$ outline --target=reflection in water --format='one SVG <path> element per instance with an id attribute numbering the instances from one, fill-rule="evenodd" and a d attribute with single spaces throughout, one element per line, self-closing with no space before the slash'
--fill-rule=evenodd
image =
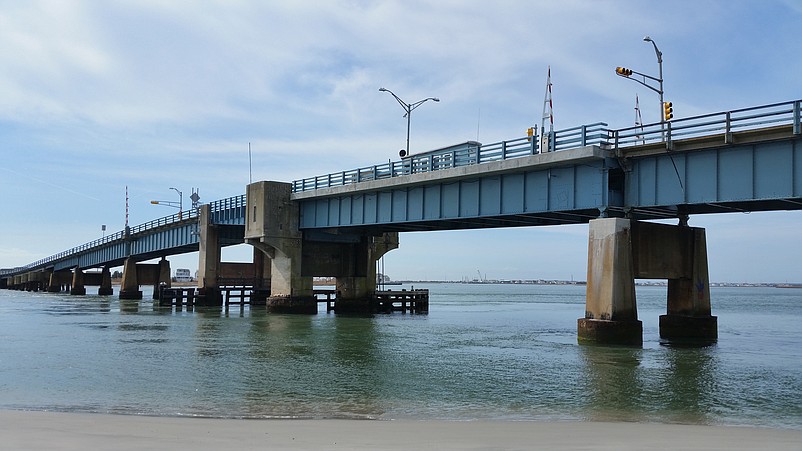
<path id="1" fill-rule="evenodd" d="M 642 400 L 644 393 L 641 364 L 643 349 L 634 347 L 607 346 L 587 344 L 578 346 L 585 366 L 581 371 L 585 378 L 585 392 L 588 404 L 586 410 L 588 419 L 602 421 L 634 421 L 644 414 L 643 409 L 648 407 L 643 405 Z"/>
<path id="2" fill-rule="evenodd" d="M 709 418 L 717 391 L 717 371 L 713 355 L 714 349 L 710 347 L 704 348 L 667 348 L 665 354 L 666 368 L 660 391 L 665 404 L 666 416 L 672 420 L 684 423 L 695 423 L 704 424 L 709 423 Z"/>

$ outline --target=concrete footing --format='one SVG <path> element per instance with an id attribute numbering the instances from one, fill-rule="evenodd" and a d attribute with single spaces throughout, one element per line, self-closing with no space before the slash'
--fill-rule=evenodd
<path id="1" fill-rule="evenodd" d="M 660 330 L 660 338 L 675 343 L 686 343 L 711 344 L 717 341 L 717 316 L 698 317 L 668 314 L 660 316 L 659 324 Z"/>
<path id="2" fill-rule="evenodd" d="M 109 295 L 113 295 L 113 288 L 109 287 L 100 287 L 98 291 L 98 295 L 105 296 Z"/>
<path id="3" fill-rule="evenodd" d="M 578 318 L 578 342 L 591 343 L 617 344 L 619 345 L 642 345 L 643 340 L 642 337 L 643 333 L 642 322 L 638 320 L 622 321 L 598 320 L 594 319 Z"/>
<path id="4" fill-rule="evenodd" d="M 266 305 L 267 311 L 273 313 L 309 314 L 316 314 L 318 309 L 317 300 L 314 296 L 305 296 L 301 297 L 293 296 L 272 296 L 267 298 Z"/>
<path id="5" fill-rule="evenodd" d="M 86 295 L 86 288 L 83 286 L 75 286 L 70 289 L 70 295 Z"/>
<path id="6" fill-rule="evenodd" d="M 144 297 L 142 291 L 138 290 L 120 290 L 119 299 L 128 300 L 140 300 Z"/>

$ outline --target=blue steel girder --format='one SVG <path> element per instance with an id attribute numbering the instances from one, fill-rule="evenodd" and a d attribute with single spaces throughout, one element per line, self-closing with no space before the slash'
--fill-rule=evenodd
<path id="1" fill-rule="evenodd" d="M 625 208 L 631 208 L 634 217 L 639 218 L 669 217 L 678 214 L 695 214 L 746 211 L 789 210 L 802 209 L 802 138 L 798 135 L 789 135 L 782 139 L 740 143 L 736 141 L 729 143 L 721 141 L 716 144 L 683 149 L 682 142 L 676 142 L 673 150 L 645 151 L 626 157 Z"/>
<path id="2" fill-rule="evenodd" d="M 617 168 L 617 162 L 606 157 L 606 152 L 597 146 L 582 148 L 489 163 L 366 183 L 293 194 L 293 198 L 300 203 L 300 228 L 304 230 L 342 228 L 369 228 L 377 232 L 477 228 L 583 223 L 598 217 L 606 208 L 611 197 L 608 182 L 608 170 Z"/>

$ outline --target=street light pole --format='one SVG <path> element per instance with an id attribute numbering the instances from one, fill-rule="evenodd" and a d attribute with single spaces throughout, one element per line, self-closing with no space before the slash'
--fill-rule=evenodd
<path id="1" fill-rule="evenodd" d="M 665 122 L 665 118 L 663 113 L 664 105 L 663 73 L 662 60 L 662 52 L 658 48 L 655 42 L 648 36 L 646 36 L 642 39 L 646 42 L 649 42 L 653 45 L 657 59 L 659 68 L 659 74 L 658 78 L 659 88 L 658 92 L 659 94 L 660 107 L 659 107 L 661 122 Z"/>
<path id="2" fill-rule="evenodd" d="M 418 107 L 427 101 L 432 100 L 436 102 L 440 101 L 438 98 L 430 97 L 424 99 L 413 103 L 406 103 L 394 93 L 390 90 L 382 87 L 378 90 L 381 92 L 388 92 L 393 96 L 406 112 L 405 116 L 407 119 L 407 132 L 405 153 L 402 157 L 406 156 L 410 154 L 410 139 L 411 117 L 411 112 Z"/>
<path id="3" fill-rule="evenodd" d="M 169 189 L 175 190 L 179 195 L 179 219 L 182 219 L 183 203 L 183 196 L 181 191 L 176 188 L 172 187 Z"/>

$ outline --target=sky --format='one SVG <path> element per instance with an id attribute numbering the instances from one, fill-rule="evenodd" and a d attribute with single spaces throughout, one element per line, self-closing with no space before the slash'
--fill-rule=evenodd
<path id="1" fill-rule="evenodd" d="M 802 98 L 802 0 L 652 1 L 473 1 L 469 0 L 405 1 L 196 1 L 164 0 L 76 1 L 0 1 L 0 219 L 0 268 L 20 266 L 101 237 L 124 228 L 128 190 L 128 220 L 131 226 L 177 212 L 150 200 L 179 201 L 175 188 L 183 193 L 185 207 L 194 188 L 204 202 L 242 194 L 249 180 L 292 180 L 396 160 L 407 139 L 404 111 L 381 87 L 390 89 L 407 102 L 438 96 L 414 111 L 411 120 L 411 153 L 415 153 L 473 139 L 489 143 L 525 136 L 527 127 L 541 123 L 547 68 L 551 69 L 555 130 L 602 121 L 617 129 L 634 125 L 635 96 L 639 96 L 644 122 L 658 122 L 660 114 L 657 94 L 614 73 L 616 65 L 657 75 L 654 47 L 642 38 L 649 34 L 662 51 L 666 99 L 673 102 L 675 119 Z M 585 280 L 587 268 L 587 225 L 401 234 L 400 247 L 385 256 L 385 272 L 394 279 L 439 279 L 488 278 Z M 690 225 L 706 228 L 711 282 L 802 282 L 801 212 L 691 216 Z M 246 261 L 252 251 L 244 245 L 223 250 L 225 261 Z M 197 268 L 197 253 L 171 257 L 172 267 Z"/>

